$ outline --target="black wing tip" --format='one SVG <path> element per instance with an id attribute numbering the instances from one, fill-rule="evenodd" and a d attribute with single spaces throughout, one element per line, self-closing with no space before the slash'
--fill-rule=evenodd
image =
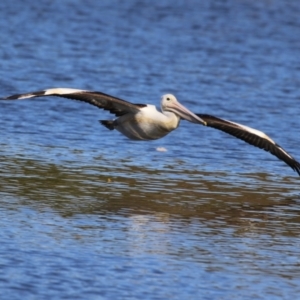
<path id="1" fill-rule="evenodd" d="M 272 154 L 276 156 L 283 161 L 288 165 L 296 172 L 297 172 L 300 177 L 300 163 L 292 156 L 283 149 L 279 144 L 275 143 L 274 146 L 282 152 L 284 152 L 280 155 L 276 155 L 276 154 L 271 152 Z"/>
<path id="2" fill-rule="evenodd" d="M 41 96 L 45 95 L 46 91 L 44 89 L 43 91 L 39 91 L 30 93 L 22 94 L 16 94 L 6 97 L 0 98 L 3 100 L 13 100 L 24 99 L 28 98 Z"/>
<path id="3" fill-rule="evenodd" d="M 300 177 L 300 163 L 296 161 L 295 160 L 293 166 L 291 166 L 293 170 L 297 172 Z"/>
<path id="4" fill-rule="evenodd" d="M 16 94 L 6 97 L 2 97 L 1 100 L 15 100 L 20 99 L 21 95 L 22 94 Z"/>

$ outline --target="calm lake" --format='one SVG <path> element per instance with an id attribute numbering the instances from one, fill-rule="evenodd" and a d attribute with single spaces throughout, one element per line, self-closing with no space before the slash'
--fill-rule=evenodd
<path id="1" fill-rule="evenodd" d="M 298 299 L 300 291 L 300 183 L 298 174 L 272 155 L 216 130 L 182 121 L 179 128 L 162 139 L 148 142 L 130 141 L 116 131 L 108 131 L 97 120 L 114 118 L 109 113 L 83 103 L 60 98 L 46 97 L 19 101 L 0 101 L 0 299 Z M 262 130 L 300 161 L 300 2 L 295 0 L 162 1 L 156 2 L 145 1 L 43 0 L 37 2 L 16 0 L 0 2 L 0 59 L 1 97 L 55 87 L 65 87 L 100 91 L 137 103 L 159 104 L 162 93 L 173 93 L 180 102 L 196 113 L 210 114 Z"/>

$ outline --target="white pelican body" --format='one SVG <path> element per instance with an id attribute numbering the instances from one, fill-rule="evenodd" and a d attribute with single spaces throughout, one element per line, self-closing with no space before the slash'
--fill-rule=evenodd
<path id="1" fill-rule="evenodd" d="M 194 114 L 178 102 L 174 95 L 169 94 L 162 96 L 161 105 L 161 112 L 157 111 L 154 105 L 134 104 L 129 102 L 103 93 L 76 89 L 60 88 L 55 88 L 24 94 L 18 94 L 3 98 L 0 100 L 15 100 L 46 96 L 57 96 L 86 102 L 97 107 L 109 111 L 117 117 L 115 120 L 100 120 L 101 124 L 111 130 L 115 129 L 130 139 L 135 140 L 152 140 L 161 138 L 178 127 L 181 119 L 183 119 L 196 124 L 200 124 L 220 130 L 244 141 L 254 146 L 269 152 L 284 162 L 300 175 L 300 163 L 297 161 L 286 151 L 273 140 L 263 132 L 241 124 L 204 114 Z"/>
<path id="2" fill-rule="evenodd" d="M 110 129 L 116 129 L 130 139 L 135 140 L 153 140 L 161 138 L 177 128 L 179 125 L 181 117 L 182 118 L 191 122 L 206 125 L 206 122 L 194 114 L 178 102 L 174 96 L 170 94 L 167 94 L 161 97 L 161 108 L 162 112 L 159 112 L 154 105 L 147 105 L 143 107 L 136 113 L 128 113 L 111 122 L 112 121 L 101 121 L 101 123 Z"/>
<path id="3" fill-rule="evenodd" d="M 118 118 L 113 122 L 114 128 L 130 139 L 135 140 L 153 140 L 158 139 L 163 137 L 173 130 L 177 128 L 180 122 L 180 118 L 174 113 L 170 112 L 159 112 L 154 105 L 148 105 L 145 107 L 141 108 L 139 112 L 135 114 L 127 114 Z"/>

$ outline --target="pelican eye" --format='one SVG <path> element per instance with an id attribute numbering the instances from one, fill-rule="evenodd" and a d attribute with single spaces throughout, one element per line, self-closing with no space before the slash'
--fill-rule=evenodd
<path id="1" fill-rule="evenodd" d="M 170 100 L 169 96 L 168 98 L 166 98 L 167 101 L 171 101 Z"/>

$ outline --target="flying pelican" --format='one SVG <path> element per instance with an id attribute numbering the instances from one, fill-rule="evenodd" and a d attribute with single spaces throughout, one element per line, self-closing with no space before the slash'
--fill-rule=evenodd
<path id="1" fill-rule="evenodd" d="M 23 94 L 17 94 L 0 99 L 3 100 L 18 100 L 37 97 L 48 96 L 54 96 L 67 98 L 86 102 L 99 108 L 110 111 L 110 113 L 114 114 L 117 118 L 113 120 L 100 120 L 100 123 L 110 130 L 117 130 L 130 139 L 135 140 L 155 140 L 163 137 L 178 127 L 181 119 L 197 124 L 208 126 L 223 131 L 252 145 L 269 152 L 284 162 L 300 175 L 300 163 L 294 159 L 291 155 L 264 133 L 260 131 L 244 125 L 205 114 L 194 114 L 178 102 L 174 95 L 170 94 L 163 95 L 161 99 L 161 112 L 158 111 L 154 105 L 142 104 L 134 104 L 113 96 L 100 92 L 66 88 L 53 88 L 40 91 Z"/>

